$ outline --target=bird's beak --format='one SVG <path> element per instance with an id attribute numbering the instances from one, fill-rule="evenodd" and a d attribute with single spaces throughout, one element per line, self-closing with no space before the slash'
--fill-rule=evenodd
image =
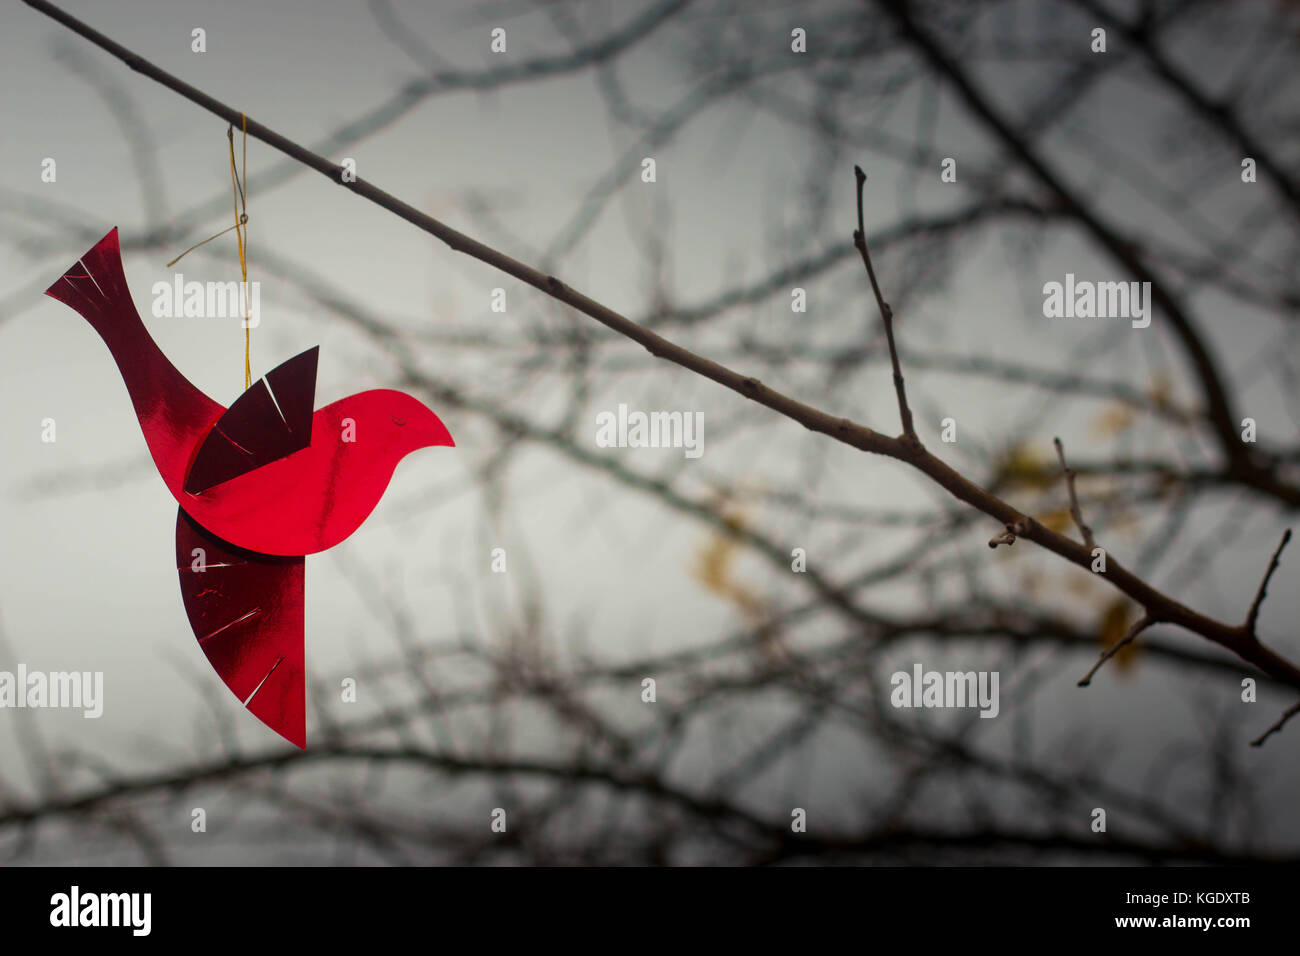
<path id="1" fill-rule="evenodd" d="M 395 416 L 393 420 L 409 437 L 409 447 L 412 452 L 421 448 L 443 446 L 454 447 L 455 443 L 448 429 L 438 416 L 421 404 L 415 413 L 410 415 L 404 420 L 399 416 Z"/>

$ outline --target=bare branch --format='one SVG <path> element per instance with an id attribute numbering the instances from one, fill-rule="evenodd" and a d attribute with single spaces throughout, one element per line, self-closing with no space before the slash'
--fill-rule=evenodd
<path id="1" fill-rule="evenodd" d="M 1076 481 L 1076 473 L 1068 465 L 1065 458 L 1062 441 L 1056 436 L 1053 440 L 1057 453 L 1067 484 L 1070 506 L 1070 512 L 1083 537 L 1085 545 L 1091 549 L 1096 546 L 1092 529 L 1085 523 L 1077 496 Z"/>
<path id="2" fill-rule="evenodd" d="M 1005 524 L 1003 531 L 991 538 L 988 543 L 990 548 L 994 549 L 1001 544 L 1014 545 L 1017 537 L 1024 534 L 1028 527 L 1028 518 Z"/>
<path id="3" fill-rule="evenodd" d="M 1103 652 L 1085 677 L 1078 682 L 1077 686 L 1082 687 L 1089 686 L 1092 678 L 1103 665 L 1125 647 L 1132 643 L 1139 634 L 1154 624 L 1158 623 L 1157 619 L 1149 615 L 1143 615 L 1129 630 L 1124 637 Z"/>
<path id="4" fill-rule="evenodd" d="M 1278 567 L 1281 553 L 1291 539 L 1292 531 L 1288 528 L 1284 532 L 1267 568 L 1256 595 L 1250 607 L 1244 627 L 1249 636 L 1255 637 L 1256 627 L 1260 607 L 1267 594 L 1267 588 L 1271 577 Z"/>
<path id="5" fill-rule="evenodd" d="M 904 435 L 916 442 L 916 437 L 911 412 L 906 398 L 904 382 L 895 341 L 892 309 L 884 299 L 874 271 L 866 241 L 863 206 L 863 191 L 867 175 L 858 165 L 854 167 L 857 186 L 857 228 L 854 234 L 854 244 L 861 256 L 884 324 L 893 372 L 893 377 Z"/>
<path id="6" fill-rule="evenodd" d="M 1092 15 L 1122 32 L 1125 37 L 1141 54 L 1155 73 L 1213 128 L 1235 142 L 1243 156 L 1251 156 L 1272 179 L 1296 216 L 1300 218 L 1300 183 L 1288 175 L 1284 164 L 1276 158 L 1263 141 L 1257 139 L 1247 131 L 1239 116 L 1221 102 L 1216 102 L 1211 95 L 1198 86 L 1190 75 L 1183 72 L 1161 47 L 1159 40 L 1145 21 L 1125 21 L 1097 0 L 1074 0 Z"/>
<path id="7" fill-rule="evenodd" d="M 1295 715 L 1300 712 L 1300 702 L 1297 702 L 1285 711 L 1277 721 L 1267 730 L 1262 735 L 1251 742 L 1251 746 L 1256 747 L 1260 747 L 1273 734 L 1279 732 L 1288 721 Z"/>

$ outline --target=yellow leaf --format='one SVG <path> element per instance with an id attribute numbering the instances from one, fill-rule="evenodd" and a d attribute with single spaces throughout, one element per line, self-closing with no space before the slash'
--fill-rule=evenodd
<path id="1" fill-rule="evenodd" d="M 1103 648 L 1110 648 L 1126 635 L 1132 623 L 1130 601 L 1118 597 L 1105 608 L 1100 621 L 1098 638 Z M 1128 672 L 1135 667 L 1141 652 L 1138 642 L 1134 641 L 1116 654 L 1107 666 L 1113 666 L 1122 673 Z"/>
<path id="2" fill-rule="evenodd" d="M 1095 575 L 1077 573 L 1076 569 L 1066 569 L 1064 580 L 1064 587 L 1069 593 L 1086 598 L 1091 601 L 1096 599 L 1096 586 Z"/>
<path id="3" fill-rule="evenodd" d="M 1051 487 L 1059 476 L 1059 470 L 1052 460 L 1041 455 L 1033 448 L 1025 443 L 1018 443 L 1010 447 L 999 464 L 996 474 L 996 482 L 1033 488 L 1043 489 Z"/>
<path id="4" fill-rule="evenodd" d="M 1129 406 L 1119 403 L 1113 403 L 1092 420 L 1091 427 L 1093 434 L 1099 437 L 1110 437 L 1125 431 L 1133 425 L 1135 418 L 1134 412 Z"/>
<path id="5" fill-rule="evenodd" d="M 1053 531 L 1059 533 L 1065 533 L 1072 525 L 1072 518 L 1068 506 L 1045 513 L 1038 519 L 1041 524 Z"/>
<path id="6" fill-rule="evenodd" d="M 762 616 L 762 601 L 742 584 L 732 579 L 733 561 L 740 550 L 738 536 L 747 527 L 743 513 L 737 509 L 723 510 L 722 519 L 726 529 L 715 532 L 698 551 L 692 572 L 694 577 L 709 592 L 732 603 L 747 617 L 756 618 Z"/>
<path id="7" fill-rule="evenodd" d="M 1173 386 L 1167 374 L 1161 372 L 1156 375 L 1151 386 L 1145 393 L 1155 407 L 1159 409 L 1169 409 L 1172 404 Z"/>

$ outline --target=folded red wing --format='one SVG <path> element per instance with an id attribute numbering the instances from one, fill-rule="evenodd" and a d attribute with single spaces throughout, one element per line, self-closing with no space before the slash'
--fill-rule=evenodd
<path id="1" fill-rule="evenodd" d="M 304 595 L 304 557 L 274 557 L 238 548 L 202 529 L 183 510 L 179 510 L 176 531 L 177 566 L 185 609 L 201 649 L 219 676 L 251 713 L 299 748 L 305 746 Z"/>

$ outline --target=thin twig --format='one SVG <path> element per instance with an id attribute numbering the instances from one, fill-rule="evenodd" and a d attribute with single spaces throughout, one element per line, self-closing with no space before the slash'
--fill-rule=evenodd
<path id="1" fill-rule="evenodd" d="M 1251 746 L 1256 747 L 1262 746 L 1269 736 L 1280 731 L 1287 722 L 1300 711 L 1300 702 L 1297 702 L 1285 711 L 1277 721 L 1267 730 L 1260 736 L 1251 742 Z"/>
<path id="2" fill-rule="evenodd" d="M 989 540 L 988 545 L 992 550 L 1003 544 L 1010 546 L 1014 544 L 1018 536 L 1025 534 L 1029 527 L 1028 519 L 1022 519 L 1005 524 L 1003 530 Z"/>
<path id="3" fill-rule="evenodd" d="M 1122 649 L 1134 641 L 1139 634 L 1157 622 L 1157 619 L 1149 615 L 1143 615 L 1129 630 L 1126 635 L 1112 646 L 1103 651 L 1098 660 L 1089 671 L 1085 677 L 1078 682 L 1077 687 L 1088 687 L 1093 677 L 1102 666 Z"/>
<path id="4" fill-rule="evenodd" d="M 1267 588 L 1271 577 L 1278 567 L 1281 553 L 1291 539 L 1292 531 L 1288 528 L 1284 532 L 1267 568 L 1256 595 L 1250 607 L 1244 626 L 1247 633 L 1253 637 L 1256 633 L 1256 627 L 1259 611 L 1267 592 Z"/>
<path id="5" fill-rule="evenodd" d="M 1062 441 L 1058 437 L 1054 437 L 1054 443 L 1063 472 L 1066 479 L 1070 505 L 1070 512 L 1083 537 L 1085 545 L 1091 549 L 1096 547 L 1092 529 L 1084 521 L 1076 490 L 1076 473 L 1068 465 L 1065 458 Z"/>
<path id="6" fill-rule="evenodd" d="M 916 439 L 911 412 L 906 398 L 904 382 L 894 336 L 892 310 L 882 295 L 872 264 L 865 236 L 863 204 L 863 190 L 867 177 L 861 167 L 854 165 L 857 188 L 857 228 L 853 235 L 854 244 L 861 256 L 884 324 L 893 372 L 893 377 L 904 434 L 912 440 Z"/>

